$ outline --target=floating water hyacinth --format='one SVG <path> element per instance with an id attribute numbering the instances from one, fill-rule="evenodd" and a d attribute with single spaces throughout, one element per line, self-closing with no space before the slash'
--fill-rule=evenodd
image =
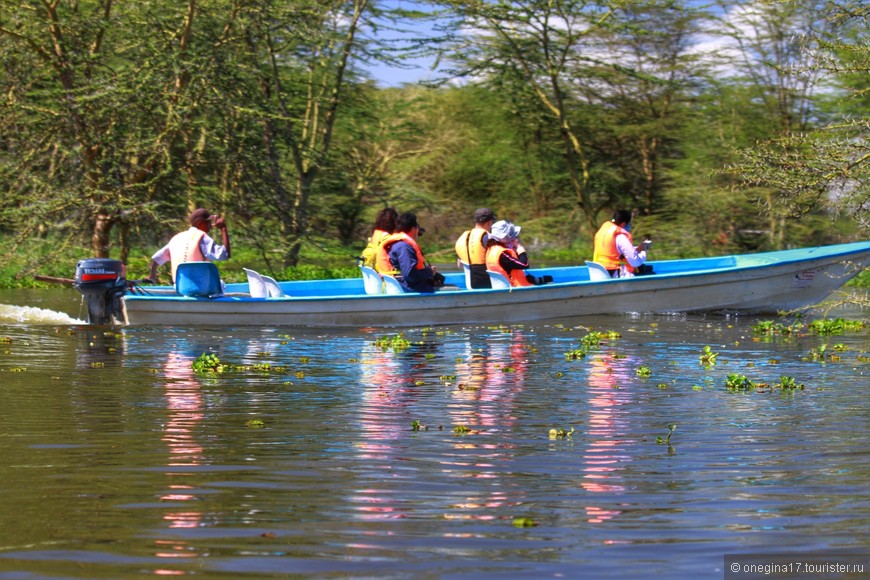
<path id="1" fill-rule="evenodd" d="M 708 366 L 712 366 L 716 364 L 716 360 L 718 356 L 718 353 L 714 353 L 709 345 L 708 345 L 703 348 L 701 353 L 699 357 L 699 362 L 704 365 Z"/>
<path id="2" fill-rule="evenodd" d="M 226 365 L 222 364 L 218 356 L 214 354 L 204 353 L 192 362 L 192 367 L 195 373 L 223 373 L 226 369 Z"/>
<path id="3" fill-rule="evenodd" d="M 656 440 L 657 444 L 664 444 L 670 446 L 670 442 L 671 436 L 677 427 L 675 423 L 671 423 L 667 425 L 669 430 L 666 437 L 657 436 Z"/>

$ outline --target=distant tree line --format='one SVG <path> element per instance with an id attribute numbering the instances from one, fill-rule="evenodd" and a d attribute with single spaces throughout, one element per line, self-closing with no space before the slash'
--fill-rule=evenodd
<path id="1" fill-rule="evenodd" d="M 127 259 L 132 251 L 158 247 L 193 207 L 204 206 L 226 215 L 237 237 L 288 266 L 297 265 L 304 244 L 336 241 L 361 246 L 375 211 L 387 204 L 419 213 L 432 233 L 428 240 L 446 247 L 470 220 L 472 209 L 485 205 L 523 225 L 528 239 L 541 246 L 586 248 L 596 226 L 617 207 L 636 210 L 639 224 L 673 255 L 707 254 L 829 242 L 867 234 L 870 51 L 868 47 L 870 8 L 858 1 L 793 0 L 692 2 L 684 0 L 527 0 L 495 3 L 478 0 L 440 0 L 412 10 L 373 0 L 147 0 L 0 0 L 0 234 L 15 253 L 26 253 L 35 238 L 87 249 L 95 256 Z M 376 63 L 404 64 L 423 55 L 436 60 L 443 77 L 423 85 L 381 88 L 365 72 Z"/>

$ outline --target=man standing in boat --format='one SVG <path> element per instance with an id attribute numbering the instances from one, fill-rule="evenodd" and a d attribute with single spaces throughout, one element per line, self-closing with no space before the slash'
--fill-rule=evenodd
<path id="1" fill-rule="evenodd" d="M 647 257 L 647 251 L 651 242 L 646 241 L 634 247 L 630 231 L 631 212 L 624 210 L 616 210 L 613 215 L 612 219 L 602 225 L 596 234 L 594 240 L 593 261 L 602 265 L 610 274 L 612 278 L 635 276 L 635 270 L 645 262 Z"/>
<path id="2" fill-rule="evenodd" d="M 419 226 L 415 213 L 408 212 L 400 215 L 396 222 L 396 232 L 389 236 L 381 245 L 376 266 L 377 272 L 394 275 L 407 292 L 433 293 L 440 284 L 436 284 L 436 278 L 440 276 L 435 269 L 427 264 L 417 241 L 418 236 L 422 234 L 425 230 Z"/>
<path id="3" fill-rule="evenodd" d="M 486 254 L 489 243 L 489 235 L 496 217 L 493 211 L 487 208 L 480 208 L 475 211 L 474 216 L 475 225 L 473 229 L 465 231 L 456 241 L 455 248 L 459 261 L 469 265 L 470 269 L 470 279 L 471 289 L 492 288 L 489 277 L 486 271 Z"/>
<path id="4" fill-rule="evenodd" d="M 188 230 L 178 233 L 162 248 L 152 255 L 149 279 L 153 284 L 158 282 L 158 268 L 167 262 L 171 262 L 171 273 L 173 284 L 178 265 L 185 262 L 202 261 L 224 261 L 230 258 L 230 241 L 226 223 L 223 217 L 212 215 L 207 209 L 199 208 L 190 213 L 188 220 L 191 226 Z M 222 244 L 218 244 L 208 235 L 213 226 L 221 231 Z"/>

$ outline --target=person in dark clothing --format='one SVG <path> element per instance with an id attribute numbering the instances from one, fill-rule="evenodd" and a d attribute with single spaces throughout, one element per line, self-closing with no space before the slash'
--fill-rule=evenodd
<path id="1" fill-rule="evenodd" d="M 400 215 L 396 222 L 396 232 L 389 237 L 382 245 L 382 250 L 386 255 L 393 270 L 397 273 L 396 278 L 407 292 L 433 293 L 436 289 L 436 273 L 435 268 L 428 265 L 416 240 L 425 230 L 419 226 L 415 213 L 408 212 Z"/>

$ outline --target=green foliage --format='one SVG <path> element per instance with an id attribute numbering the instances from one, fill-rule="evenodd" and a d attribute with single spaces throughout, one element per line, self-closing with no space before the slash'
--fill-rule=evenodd
<path id="1" fill-rule="evenodd" d="M 192 368 L 197 374 L 218 373 L 222 373 L 227 370 L 227 366 L 221 362 L 218 356 L 214 354 L 202 353 L 198 358 L 193 361 Z"/>
<path id="2" fill-rule="evenodd" d="M 725 386 L 730 391 L 748 391 L 756 389 L 758 385 L 743 374 L 735 373 L 729 373 L 726 379 Z"/>
<path id="3" fill-rule="evenodd" d="M 675 423 L 669 423 L 668 426 L 668 433 L 665 437 L 657 436 L 656 440 L 657 444 L 662 444 L 670 446 L 671 437 L 677 426 Z"/>
<path id="4" fill-rule="evenodd" d="M 379 338 L 373 343 L 384 351 L 391 349 L 396 352 L 399 352 L 410 348 L 412 343 L 401 333 L 391 336 L 385 336 Z"/>
<path id="5" fill-rule="evenodd" d="M 808 326 L 809 330 L 814 333 L 822 336 L 839 335 L 849 332 L 862 331 L 865 327 L 865 322 L 858 320 L 845 320 L 840 317 L 835 319 L 821 319 L 813 320 Z"/>
<path id="6" fill-rule="evenodd" d="M 716 360 L 718 356 L 718 353 L 713 352 L 709 345 L 703 348 L 701 353 L 699 356 L 699 361 L 701 365 L 711 366 L 716 364 Z"/>

